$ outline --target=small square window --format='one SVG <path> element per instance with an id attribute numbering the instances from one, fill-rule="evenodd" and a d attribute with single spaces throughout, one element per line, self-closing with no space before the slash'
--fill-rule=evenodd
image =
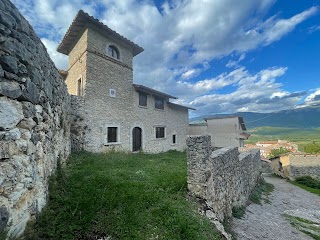
<path id="1" fill-rule="evenodd" d="M 118 128 L 116 127 L 108 127 L 108 129 L 107 142 L 110 143 L 117 142 Z"/>
<path id="2" fill-rule="evenodd" d="M 160 109 L 164 110 L 164 99 L 160 98 L 156 98 L 155 96 L 155 107 L 156 109 Z"/>
<path id="3" fill-rule="evenodd" d="M 115 99 L 116 95 L 116 90 L 114 89 L 109 89 L 109 95 L 110 97 L 114 97 Z"/>
<path id="4" fill-rule="evenodd" d="M 156 138 L 164 138 L 165 136 L 165 127 L 156 127 Z"/>
<path id="5" fill-rule="evenodd" d="M 172 143 L 175 144 L 176 144 L 176 134 L 173 134 L 172 137 Z"/>
<path id="6" fill-rule="evenodd" d="M 139 93 L 139 106 L 145 106 L 146 108 L 147 104 L 147 94 L 143 93 Z"/>

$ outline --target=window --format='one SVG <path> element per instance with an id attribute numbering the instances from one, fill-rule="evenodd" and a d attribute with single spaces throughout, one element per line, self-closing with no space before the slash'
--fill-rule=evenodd
<path id="1" fill-rule="evenodd" d="M 116 90 L 114 89 L 109 89 L 109 95 L 110 97 L 114 97 L 115 99 L 116 95 Z"/>
<path id="2" fill-rule="evenodd" d="M 172 137 L 172 143 L 175 144 L 176 144 L 176 134 L 173 134 Z"/>
<path id="3" fill-rule="evenodd" d="M 143 93 L 139 93 L 139 106 L 145 106 L 146 108 L 147 104 L 147 94 Z"/>
<path id="4" fill-rule="evenodd" d="M 165 136 L 165 127 L 156 127 L 156 138 L 164 138 Z"/>
<path id="5" fill-rule="evenodd" d="M 164 110 L 164 99 L 160 98 L 155 98 L 155 107 L 156 109 L 160 109 Z"/>
<path id="6" fill-rule="evenodd" d="M 119 52 L 117 48 L 114 46 L 109 46 L 108 49 L 108 55 L 119 60 L 120 58 Z"/>
<path id="7" fill-rule="evenodd" d="M 119 127 L 108 127 L 108 131 L 107 140 L 108 143 L 112 143 L 117 142 L 118 128 Z"/>
<path id="8" fill-rule="evenodd" d="M 82 96 L 82 81 L 80 77 L 77 82 L 77 96 Z"/>

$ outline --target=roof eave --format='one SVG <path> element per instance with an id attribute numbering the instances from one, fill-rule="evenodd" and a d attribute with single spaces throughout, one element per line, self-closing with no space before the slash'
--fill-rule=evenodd
<path id="1" fill-rule="evenodd" d="M 82 10 L 80 10 L 77 14 L 67 31 L 57 49 L 58 52 L 68 55 L 82 34 L 88 27 L 89 24 L 92 24 L 98 28 L 101 29 L 103 34 L 108 35 L 112 35 L 115 37 L 120 39 L 130 45 L 132 49 L 133 57 L 144 51 L 144 49 L 138 45 L 111 29 L 106 25 L 105 25 L 97 19 L 89 15 Z"/>
<path id="2" fill-rule="evenodd" d="M 136 91 L 140 91 L 145 93 L 157 96 L 164 98 L 167 98 L 178 99 L 177 97 L 173 96 L 167 94 L 156 90 L 145 86 L 143 85 L 133 84 L 134 87 Z"/>

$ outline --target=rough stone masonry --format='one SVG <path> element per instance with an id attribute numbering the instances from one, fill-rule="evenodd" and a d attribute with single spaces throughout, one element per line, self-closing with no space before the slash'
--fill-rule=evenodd
<path id="1" fill-rule="evenodd" d="M 187 139 L 188 173 L 188 190 L 197 197 L 203 199 L 216 215 L 217 219 L 221 222 L 227 217 L 232 216 L 232 208 L 235 206 L 245 206 L 250 194 L 256 185 L 261 176 L 261 162 L 259 149 L 255 149 L 248 152 L 239 153 L 238 148 L 223 148 L 216 150 L 211 146 L 211 136 L 192 136 Z"/>
<path id="2" fill-rule="evenodd" d="M 9 230 L 9 235 L 20 235 L 23 231 L 28 220 L 36 216 L 46 203 L 48 192 L 48 178 L 56 168 L 58 160 L 64 161 L 70 153 L 70 126 L 68 118 L 68 113 L 70 106 L 70 98 L 63 80 L 47 52 L 45 47 L 35 33 L 33 29 L 9 0 L 0 0 L 0 7 L 0 231 Z"/>

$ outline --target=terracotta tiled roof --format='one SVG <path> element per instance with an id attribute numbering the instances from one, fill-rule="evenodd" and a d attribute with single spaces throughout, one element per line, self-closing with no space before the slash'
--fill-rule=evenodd
<path id="1" fill-rule="evenodd" d="M 89 26 L 93 26 L 103 34 L 109 36 L 111 35 L 125 42 L 132 47 L 133 55 L 135 56 L 143 51 L 143 48 L 134 43 L 108 27 L 98 20 L 84 12 L 85 11 L 80 10 L 71 24 L 64 37 L 59 45 L 57 49 L 58 52 L 68 55 L 85 29 Z"/>

